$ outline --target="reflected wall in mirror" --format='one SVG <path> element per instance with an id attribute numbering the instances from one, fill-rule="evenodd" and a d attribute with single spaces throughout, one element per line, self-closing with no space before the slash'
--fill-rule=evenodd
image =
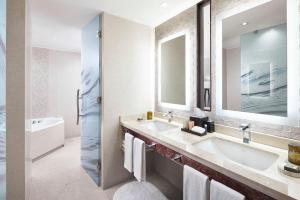
<path id="1" fill-rule="evenodd" d="M 188 104 L 188 89 L 189 73 L 188 68 L 187 49 L 186 45 L 187 41 L 187 35 L 185 32 L 181 32 L 163 39 L 159 41 L 158 46 L 159 65 L 158 68 L 158 100 L 159 104 L 165 107 L 183 109 L 189 109 Z"/>
<path id="2" fill-rule="evenodd" d="M 223 80 L 222 107 L 225 110 L 230 110 L 270 115 L 286 117 L 288 112 L 287 107 L 287 86 L 287 25 L 287 0 L 273 0 L 229 17 L 222 20 L 222 54 Z"/>
<path id="3" fill-rule="evenodd" d="M 205 0 L 197 5 L 197 46 L 198 52 L 197 59 L 198 63 L 197 76 L 197 107 L 205 111 L 211 111 L 211 53 L 211 11 L 210 0 Z"/>

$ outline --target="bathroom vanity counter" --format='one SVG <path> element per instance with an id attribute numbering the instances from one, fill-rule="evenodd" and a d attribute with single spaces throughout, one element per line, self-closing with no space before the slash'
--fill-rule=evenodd
<path id="1" fill-rule="evenodd" d="M 169 130 L 161 131 L 154 131 L 148 128 L 141 126 L 142 120 L 141 122 L 137 121 L 137 116 L 133 117 L 121 117 L 120 122 L 122 127 L 130 130 L 151 141 L 164 146 L 169 150 L 182 155 L 186 158 L 190 159 L 209 169 L 212 169 L 234 180 L 275 199 L 300 199 L 300 178 L 292 178 L 281 173 L 278 169 L 278 165 L 287 159 L 287 150 L 274 147 L 253 142 L 249 144 L 244 144 L 241 139 L 215 132 L 202 137 L 194 135 L 181 131 L 180 128 L 173 128 Z M 266 168 L 258 169 L 251 167 L 226 159 L 222 156 L 203 149 L 198 149 L 196 144 L 212 138 L 217 138 L 221 140 L 230 141 L 245 147 L 264 152 L 268 154 L 276 155 L 276 161 Z M 159 118 L 155 118 L 156 121 L 165 121 Z M 257 160 L 257 162 L 265 162 L 265 160 L 263 161 Z M 241 149 L 241 151 L 245 151 L 245 149 Z M 247 156 L 247 152 L 245 152 L 245 156 Z M 263 197 L 259 199 L 267 199 Z"/>

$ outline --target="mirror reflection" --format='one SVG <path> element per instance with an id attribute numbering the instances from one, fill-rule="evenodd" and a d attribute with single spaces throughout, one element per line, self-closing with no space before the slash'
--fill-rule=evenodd
<path id="1" fill-rule="evenodd" d="M 163 103 L 185 105 L 186 103 L 186 55 L 186 35 L 181 35 L 171 39 L 166 39 L 165 41 L 161 41 L 160 46 L 160 83 L 161 102 Z"/>
<path id="2" fill-rule="evenodd" d="M 267 3 L 230 17 L 226 18 L 222 21 L 223 53 L 223 63 L 222 67 L 223 71 L 223 96 L 222 103 L 223 109 L 228 110 L 247 112 L 279 116 L 287 116 L 287 25 L 286 0 L 274 0 Z"/>

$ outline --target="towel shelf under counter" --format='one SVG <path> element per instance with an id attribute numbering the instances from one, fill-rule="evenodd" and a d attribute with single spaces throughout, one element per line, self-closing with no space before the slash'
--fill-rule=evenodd
<path id="1" fill-rule="evenodd" d="M 222 173 L 195 160 L 186 155 L 182 155 L 181 153 L 177 152 L 170 147 L 161 144 L 157 141 L 154 141 L 128 128 L 121 126 L 122 134 L 124 134 L 127 132 L 140 139 L 144 141 L 148 145 L 155 144 L 155 148 L 152 149 L 153 152 L 160 154 L 163 158 L 169 159 L 177 164 L 182 166 L 187 165 L 199 171 L 209 177 L 209 179 L 213 179 L 242 194 L 246 197 L 247 200 L 265 200 L 286 199 L 293 199 L 291 198 L 287 198 L 277 194 L 273 197 L 270 196 L 261 191 L 258 190 L 251 187 L 232 178 L 226 174 Z"/>

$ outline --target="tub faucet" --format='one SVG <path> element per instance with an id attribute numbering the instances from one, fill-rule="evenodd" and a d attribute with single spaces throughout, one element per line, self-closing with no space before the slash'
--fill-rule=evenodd
<path id="1" fill-rule="evenodd" d="M 168 118 L 168 122 L 171 123 L 173 119 L 173 111 L 168 111 L 167 113 L 163 114 L 163 117 L 167 117 Z"/>
<path id="2" fill-rule="evenodd" d="M 246 144 L 250 143 L 251 139 L 250 124 L 242 124 L 241 123 L 240 128 L 241 133 L 242 131 L 243 143 L 248 143 Z"/>

